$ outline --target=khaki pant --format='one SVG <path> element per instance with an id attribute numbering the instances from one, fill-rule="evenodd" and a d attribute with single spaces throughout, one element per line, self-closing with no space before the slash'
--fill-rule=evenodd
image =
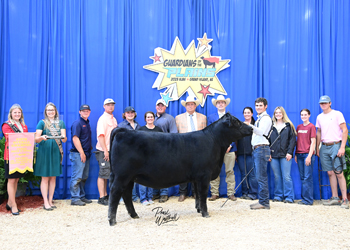
<path id="1" fill-rule="evenodd" d="M 235 152 L 230 152 L 225 154 L 224 159 L 226 176 L 227 190 L 227 196 L 229 196 L 234 193 L 235 187 L 235 177 L 233 169 L 235 164 L 235 161 L 236 157 Z M 219 173 L 219 176 L 214 180 L 210 182 L 211 188 L 211 195 L 215 195 L 219 196 L 220 174 Z"/>

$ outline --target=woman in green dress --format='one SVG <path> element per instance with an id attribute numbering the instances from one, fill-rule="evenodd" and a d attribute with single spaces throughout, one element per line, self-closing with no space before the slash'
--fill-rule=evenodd
<path id="1" fill-rule="evenodd" d="M 44 209 L 51 212 L 55 207 L 53 204 L 53 197 L 56 185 L 56 176 L 60 176 L 62 173 L 62 163 L 63 153 L 62 142 L 67 142 L 65 123 L 61 120 L 59 120 L 59 115 L 56 106 L 50 102 L 45 106 L 44 116 L 45 118 L 39 122 L 36 128 L 35 142 L 40 144 L 37 153 L 36 164 L 34 170 L 34 175 L 42 177 L 40 189 L 44 200 Z M 54 139 L 48 138 L 55 135 L 56 139 Z"/>

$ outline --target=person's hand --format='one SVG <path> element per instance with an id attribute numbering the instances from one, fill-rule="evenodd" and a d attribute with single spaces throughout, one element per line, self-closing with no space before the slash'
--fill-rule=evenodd
<path id="1" fill-rule="evenodd" d="M 109 153 L 106 149 L 106 151 L 104 151 L 104 157 L 105 155 L 104 159 L 105 161 L 109 161 Z"/>
<path id="2" fill-rule="evenodd" d="M 297 156 L 294 157 L 296 163 L 298 163 L 297 160 Z"/>
<path id="3" fill-rule="evenodd" d="M 337 156 L 340 157 L 344 156 L 345 152 L 345 148 L 343 148 L 341 147 L 338 151 Z"/>
<path id="4" fill-rule="evenodd" d="M 291 155 L 287 153 L 286 158 L 287 161 L 290 161 L 292 159 L 292 155 Z"/>
<path id="5" fill-rule="evenodd" d="M 232 147 L 231 145 L 227 148 L 226 153 L 229 153 Z"/>
<path id="6" fill-rule="evenodd" d="M 86 157 L 85 153 L 80 153 L 81 162 L 85 163 L 86 161 Z"/>
<path id="7" fill-rule="evenodd" d="M 271 163 L 272 158 L 270 154 L 269 160 Z"/>
<path id="8" fill-rule="evenodd" d="M 47 139 L 47 135 L 43 135 L 41 136 L 42 140 L 46 141 Z"/>
<path id="9" fill-rule="evenodd" d="M 311 157 L 307 157 L 305 160 L 305 164 L 306 166 L 310 166 L 311 164 Z"/>
<path id="10" fill-rule="evenodd" d="M 319 149 L 317 147 L 316 151 L 316 155 L 319 157 L 320 156 L 319 153 Z"/>

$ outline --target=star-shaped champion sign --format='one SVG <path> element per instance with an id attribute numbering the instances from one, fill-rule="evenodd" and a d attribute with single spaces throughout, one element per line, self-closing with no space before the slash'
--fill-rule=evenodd
<path id="1" fill-rule="evenodd" d="M 156 54 L 155 53 L 154 57 L 151 57 L 154 61 L 155 64 L 158 60 L 160 63 L 160 60 L 161 56 L 159 56 Z"/>
<path id="2" fill-rule="evenodd" d="M 153 71 L 159 74 L 152 87 L 153 88 L 157 88 L 158 90 L 166 88 L 165 92 L 161 93 L 162 98 L 168 106 L 169 101 L 175 101 L 180 99 L 186 92 L 196 97 L 202 107 L 204 106 L 207 95 L 221 94 L 225 95 L 227 94 L 218 77 L 217 76 L 218 73 L 229 66 L 228 64 L 231 60 L 223 59 L 219 56 L 212 56 L 210 52 L 211 46 L 207 44 L 214 39 L 208 39 L 205 33 L 202 38 L 197 38 L 199 41 L 196 49 L 194 40 L 193 39 L 185 50 L 178 37 L 176 37 L 170 50 L 159 48 L 155 49 L 152 57 L 153 63 L 144 66 L 145 69 Z M 197 49 L 202 46 L 201 50 Z M 215 65 L 212 62 L 214 59 Z"/>
<path id="3" fill-rule="evenodd" d="M 197 93 L 202 93 L 204 95 L 204 99 L 205 99 L 207 94 L 209 95 L 213 95 L 212 94 L 209 90 L 210 84 L 206 87 L 204 85 L 200 84 L 202 89 L 202 90 Z"/>
<path id="4" fill-rule="evenodd" d="M 166 106 L 168 106 L 169 101 L 173 100 L 171 99 L 174 99 L 169 96 L 170 94 L 170 93 L 169 91 L 166 95 L 165 93 L 164 91 L 164 93 L 160 93 L 160 95 L 161 95 L 163 100 L 166 102 Z"/>
<path id="5" fill-rule="evenodd" d="M 214 40 L 212 39 L 207 39 L 207 34 L 205 33 L 203 37 L 204 38 L 197 38 L 197 40 L 202 44 L 199 46 L 203 46 L 203 45 L 207 47 L 208 47 L 209 43 Z"/>

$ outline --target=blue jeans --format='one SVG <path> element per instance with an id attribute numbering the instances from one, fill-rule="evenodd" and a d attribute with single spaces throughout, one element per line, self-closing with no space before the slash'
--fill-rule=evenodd
<path id="1" fill-rule="evenodd" d="M 164 188 L 162 189 L 153 189 L 153 196 L 154 196 L 158 195 L 163 196 L 163 195 L 168 196 L 168 188 Z"/>
<path id="2" fill-rule="evenodd" d="M 246 180 L 242 183 L 242 195 L 244 195 L 248 196 L 253 199 L 257 198 L 258 187 L 258 183 L 256 177 L 256 171 L 254 168 L 248 176 Z M 253 160 L 251 155 L 238 155 L 238 164 L 241 174 L 242 181 L 244 179 L 249 172 L 253 167 Z"/>
<path id="3" fill-rule="evenodd" d="M 140 184 L 139 183 L 139 187 L 140 199 L 141 203 L 145 201 L 152 200 L 153 194 L 153 189 L 149 187 L 144 186 Z"/>
<path id="4" fill-rule="evenodd" d="M 71 200 L 74 201 L 80 200 L 80 199 L 85 197 L 85 192 L 84 187 L 89 174 L 89 169 L 90 157 L 86 159 L 85 163 L 81 162 L 80 154 L 76 152 L 70 152 L 69 156 L 71 163 L 72 161 L 71 168 L 72 170 L 70 188 L 71 196 Z"/>
<path id="5" fill-rule="evenodd" d="M 259 202 L 260 204 L 266 207 L 270 207 L 269 202 L 269 195 L 268 182 L 267 167 L 270 155 L 270 150 L 269 146 L 260 146 L 253 151 L 253 159 L 255 167 L 257 180 L 258 182 L 259 192 L 258 190 Z"/>
<path id="6" fill-rule="evenodd" d="M 286 160 L 286 158 L 272 158 L 271 165 L 271 167 L 274 173 L 275 181 L 274 199 L 281 200 L 281 201 L 285 199 L 286 200 L 292 202 L 294 202 L 294 191 L 292 179 L 290 174 L 291 172 L 292 159 L 289 161 Z"/>
<path id="7" fill-rule="evenodd" d="M 132 199 L 135 203 L 138 199 L 136 188 L 136 185 L 140 185 L 136 183 L 135 182 L 133 187 L 132 194 Z"/>
<path id="8" fill-rule="evenodd" d="M 302 202 L 307 205 L 312 205 L 313 203 L 313 171 L 315 156 L 313 155 L 311 159 L 311 164 L 308 166 L 306 166 L 305 161 L 308 155 L 308 153 L 303 153 L 305 154 L 296 154 L 297 158 L 298 166 L 302 183 L 302 191 L 301 189 Z"/>

